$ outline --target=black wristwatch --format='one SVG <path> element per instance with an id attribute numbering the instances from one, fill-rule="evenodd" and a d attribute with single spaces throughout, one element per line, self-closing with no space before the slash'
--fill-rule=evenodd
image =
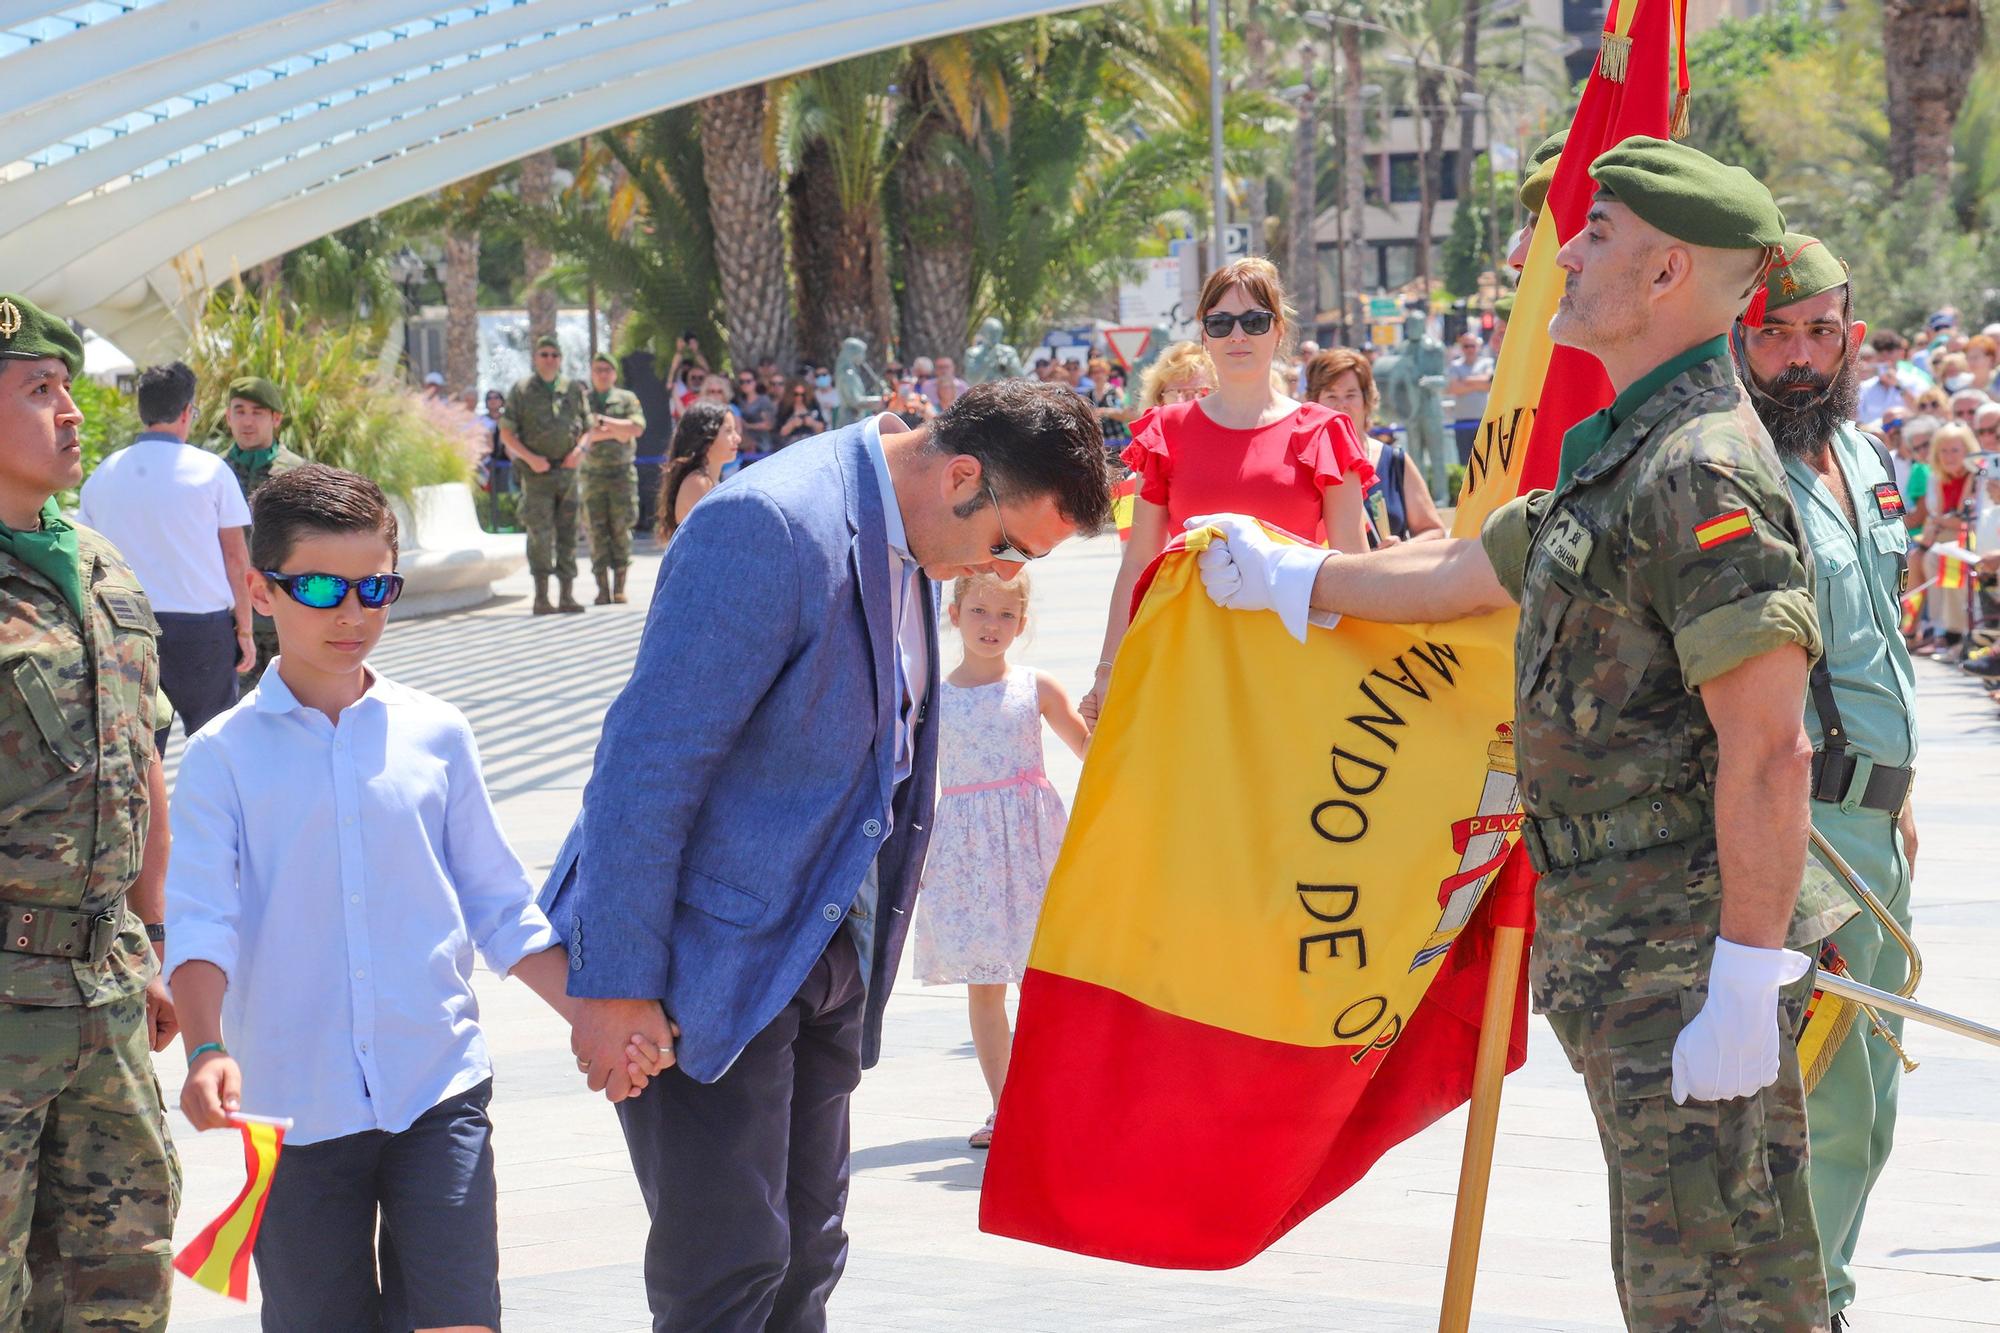
<path id="1" fill-rule="evenodd" d="M 164 943 L 166 938 L 166 926 L 162 923 L 145 923 L 145 929 L 148 940 L 154 943 Z"/>

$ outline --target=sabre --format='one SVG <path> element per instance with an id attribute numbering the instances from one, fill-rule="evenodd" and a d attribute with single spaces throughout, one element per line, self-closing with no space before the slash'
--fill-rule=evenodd
<path id="1" fill-rule="evenodd" d="M 1995 1046 L 2000 1046 L 2000 1030 L 1926 1005 L 1909 998 L 1857 982 L 1849 978 L 1822 971 L 1813 984 L 1822 992 L 1842 997 L 1866 1008 L 1877 1009 Z"/>

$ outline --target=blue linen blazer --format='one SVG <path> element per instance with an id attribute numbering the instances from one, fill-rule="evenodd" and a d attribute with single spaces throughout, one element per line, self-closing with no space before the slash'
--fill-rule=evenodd
<path id="1" fill-rule="evenodd" d="M 723 482 L 694 508 L 666 550 L 632 676 L 608 711 L 582 806 L 540 897 L 568 953 L 570 995 L 660 999 L 682 1030 L 677 1061 L 696 1080 L 712 1083 L 791 999 L 852 908 L 867 989 L 862 1065 L 879 1058 L 881 1021 L 913 909 L 934 806 L 937 736 L 928 705 L 940 691 L 934 590 L 928 578 L 916 578 L 929 647 L 926 699 L 914 720 L 913 771 L 899 788 L 892 781 L 897 690 L 885 518 L 862 423 L 792 446 Z M 874 866 L 873 892 L 855 907 Z"/>

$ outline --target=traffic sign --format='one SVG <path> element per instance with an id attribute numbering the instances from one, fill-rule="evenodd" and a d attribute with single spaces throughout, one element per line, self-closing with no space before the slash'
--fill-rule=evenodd
<path id="1" fill-rule="evenodd" d="M 1132 367 L 1146 352 L 1151 336 L 1151 329 L 1144 327 L 1115 327 L 1103 329 L 1104 336 L 1113 355 L 1128 372 Z"/>

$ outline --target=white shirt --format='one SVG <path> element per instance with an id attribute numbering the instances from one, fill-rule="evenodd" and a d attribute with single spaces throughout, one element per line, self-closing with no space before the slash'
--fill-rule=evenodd
<path id="1" fill-rule="evenodd" d="M 897 712 L 893 777 L 897 785 L 909 777 L 914 765 L 913 722 L 922 703 L 929 668 L 921 604 L 915 581 L 920 568 L 908 548 L 906 531 L 881 440 L 884 422 L 898 433 L 910 428 L 895 415 L 884 413 L 869 420 L 864 435 L 881 494 L 888 540 L 888 567 L 892 624 L 896 627 L 898 639 L 897 682 L 903 701 Z"/>
<path id="2" fill-rule="evenodd" d="M 226 973 L 223 1037 L 242 1068 L 244 1110 L 294 1118 L 293 1142 L 314 1142 L 368 1130 L 400 1132 L 436 1104 L 491 1077 L 491 1066 L 470 981 L 475 945 L 491 969 L 503 975 L 524 957 L 558 943 L 522 866 L 502 834 L 484 783 L 470 726 L 454 707 L 378 676 L 336 723 L 296 701 L 274 661 L 253 693 L 188 741 L 170 806 L 174 848 L 167 880 L 167 975 L 187 960 L 206 960 Z"/>
<path id="3" fill-rule="evenodd" d="M 252 518 L 239 484 L 220 457 L 163 433 L 142 431 L 133 444 L 106 457 L 82 485 L 79 520 L 105 535 L 119 550 L 139 580 L 155 612 L 178 614 L 203 614 L 232 609 L 236 598 L 225 568 L 218 535 L 222 529 L 248 527 Z"/>
<path id="4" fill-rule="evenodd" d="M 1904 390 L 1899 383 L 1884 385 L 1878 376 L 1871 378 L 1859 391 L 1856 413 L 1858 421 L 1870 422 L 1879 421 L 1884 412 L 1892 408 L 1903 408 L 1905 404 Z"/>

